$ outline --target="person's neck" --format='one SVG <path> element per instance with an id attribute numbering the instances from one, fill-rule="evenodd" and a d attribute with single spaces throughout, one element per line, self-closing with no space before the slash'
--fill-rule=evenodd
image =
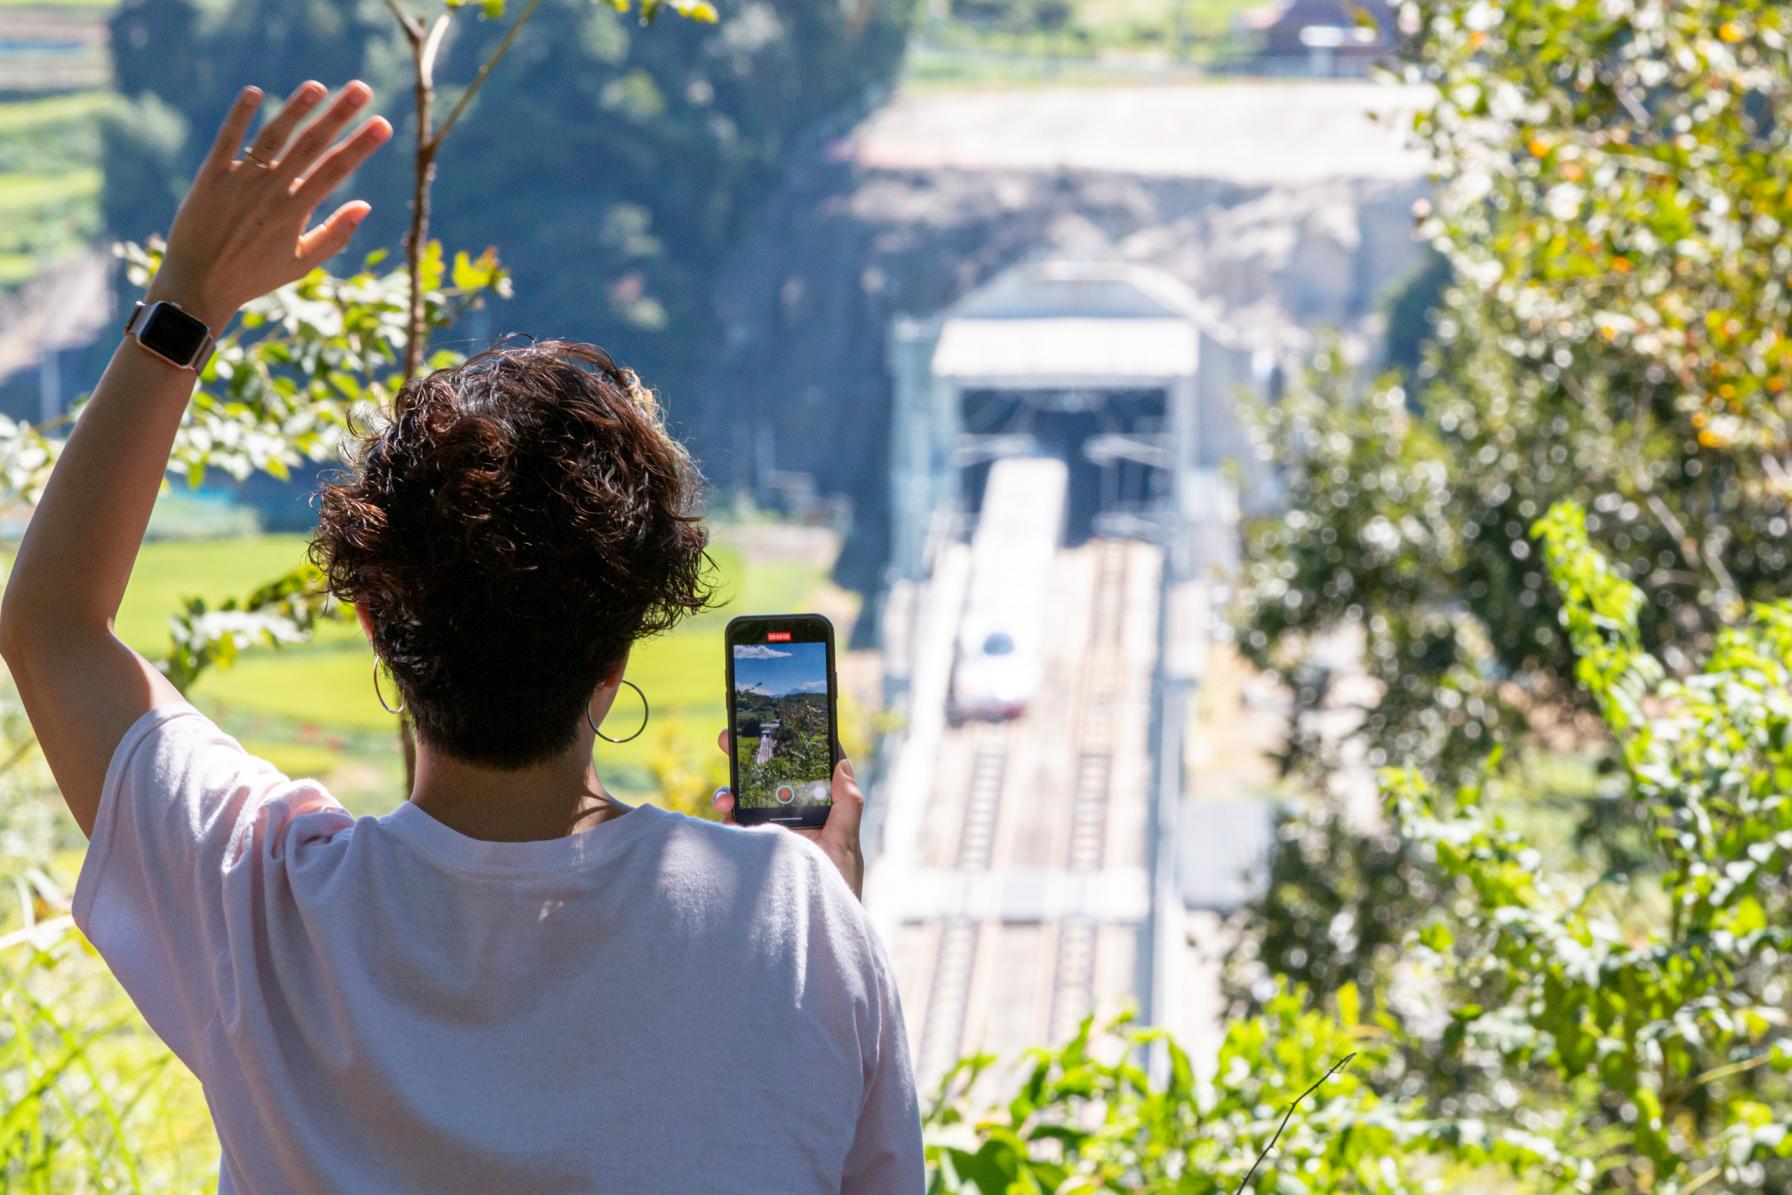
<path id="1" fill-rule="evenodd" d="M 588 743 L 579 743 L 562 756 L 514 770 L 486 767 L 441 755 L 419 742 L 415 775 L 410 801 L 438 821 L 467 837 L 489 841 L 533 841 L 564 837 L 629 811 L 610 797 L 597 776 Z"/>

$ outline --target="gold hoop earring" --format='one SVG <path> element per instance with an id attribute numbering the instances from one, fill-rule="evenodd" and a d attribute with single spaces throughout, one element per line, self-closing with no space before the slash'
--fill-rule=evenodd
<path id="1" fill-rule="evenodd" d="M 405 705 L 401 689 L 401 700 L 397 708 L 390 706 L 384 697 L 380 687 L 379 670 L 382 661 L 376 655 L 373 665 L 373 683 L 376 694 L 376 698 L 384 710 L 395 717 L 404 711 Z"/>
<path id="2" fill-rule="evenodd" d="M 641 699 L 643 707 L 642 723 L 632 734 L 622 738 L 613 738 L 603 733 L 596 722 L 592 718 L 588 703 L 585 711 L 588 724 L 597 736 L 613 744 L 626 743 L 640 736 L 647 726 L 650 715 L 649 703 L 640 687 L 631 681 L 624 679 L 618 682 L 633 689 Z"/>

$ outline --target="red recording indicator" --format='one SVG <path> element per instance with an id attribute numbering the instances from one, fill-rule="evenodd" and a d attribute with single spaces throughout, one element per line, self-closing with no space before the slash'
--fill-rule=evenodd
<path id="1" fill-rule="evenodd" d="M 787 642 L 791 641 L 792 632 L 787 631 L 767 631 L 767 642 Z"/>

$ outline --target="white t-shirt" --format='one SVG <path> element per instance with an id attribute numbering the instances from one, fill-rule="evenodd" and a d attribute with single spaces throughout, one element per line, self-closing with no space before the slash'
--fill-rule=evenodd
<path id="1" fill-rule="evenodd" d="M 777 828 L 739 830 L 644 806 L 565 839 L 520 843 L 483 842 L 460 835 L 408 802 L 386 817 L 353 819 L 315 780 L 288 780 L 183 701 L 149 711 L 126 733 L 111 760 L 73 914 L 155 1030 L 202 1080 L 222 1147 L 220 1192 L 290 1192 L 917 1193 L 925 1186 L 917 1103 L 895 985 L 885 954 L 849 888 L 814 844 Z"/>

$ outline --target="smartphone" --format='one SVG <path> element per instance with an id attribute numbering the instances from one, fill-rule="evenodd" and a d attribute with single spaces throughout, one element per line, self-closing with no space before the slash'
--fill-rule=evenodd
<path id="1" fill-rule="evenodd" d="M 735 797 L 735 821 L 744 824 L 776 823 L 794 826 L 821 826 L 831 806 L 831 776 L 840 756 L 837 728 L 837 690 L 833 628 L 829 620 L 819 614 L 741 615 L 726 626 L 726 673 L 731 787 Z"/>

